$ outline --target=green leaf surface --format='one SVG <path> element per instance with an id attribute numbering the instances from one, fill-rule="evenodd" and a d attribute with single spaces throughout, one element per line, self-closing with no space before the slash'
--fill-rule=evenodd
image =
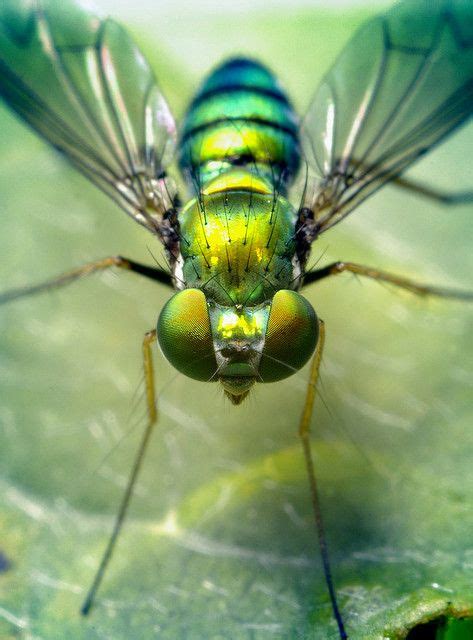
<path id="1" fill-rule="evenodd" d="M 192 640 L 292 638 L 337 639 L 314 535 L 304 463 L 296 437 L 305 390 L 307 370 L 281 383 L 260 386 L 240 408 L 231 406 L 216 385 L 195 382 L 178 375 L 156 354 L 160 418 L 123 534 L 90 618 L 80 618 L 79 609 L 104 548 L 145 420 L 140 354 L 142 334 L 152 327 L 169 293 L 160 286 L 123 273 L 107 273 L 64 289 L 0 308 L 0 638 L 4 640 L 187 639 Z M 313 422 L 313 446 L 335 582 L 351 640 L 402 639 L 414 625 L 447 616 L 469 616 L 473 609 L 473 512 L 472 306 L 449 301 L 425 300 L 369 281 L 343 276 L 316 285 L 307 295 L 327 327 L 327 344 Z M 95 258 L 118 253 L 151 263 L 150 252 L 162 261 L 159 244 L 72 170 L 4 108 L 0 109 L 0 169 L 0 290 L 38 281 Z M 180 114 L 205 71 L 232 52 L 263 58 L 278 73 L 302 113 L 321 76 L 367 11 L 282 8 L 240 14 L 224 4 L 220 12 L 167 10 L 160 14 L 157 3 L 139 1 L 116 15 L 130 27 L 150 59 L 176 113 Z M 314 245 L 313 261 L 352 260 L 439 285 L 472 288 L 471 205 L 449 210 L 388 186 Z M 462 190 L 472 185 L 471 152 L 473 132 L 470 125 L 412 170 L 412 176 L 439 187 Z"/>

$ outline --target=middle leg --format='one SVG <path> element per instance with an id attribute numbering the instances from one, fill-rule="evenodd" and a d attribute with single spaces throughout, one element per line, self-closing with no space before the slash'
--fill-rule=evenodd
<path id="1" fill-rule="evenodd" d="M 173 279 L 171 274 L 159 268 L 151 267 L 134 261 L 128 258 L 120 256 L 111 256 L 85 264 L 79 267 L 64 273 L 50 280 L 41 283 L 9 290 L 0 293 L 0 305 L 10 302 L 16 299 L 38 294 L 65 286 L 88 275 L 114 267 L 131 271 L 148 278 L 152 279 L 173 288 Z"/>
<path id="2" fill-rule="evenodd" d="M 423 296 L 430 295 L 467 301 L 473 300 L 473 292 L 452 289 L 420 284 L 406 278 L 359 264 L 350 262 L 337 261 L 317 270 L 307 273 L 304 277 L 303 287 L 328 277 L 345 272 L 349 272 L 376 280 L 395 285 L 410 291 L 415 294 Z"/>

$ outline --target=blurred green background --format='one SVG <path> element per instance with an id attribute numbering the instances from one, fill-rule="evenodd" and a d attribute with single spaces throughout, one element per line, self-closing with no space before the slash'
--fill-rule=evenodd
<path id="1" fill-rule="evenodd" d="M 81 619 L 78 610 L 103 550 L 144 423 L 140 359 L 142 334 L 153 326 L 169 291 L 127 273 L 105 273 L 65 289 L 0 308 L 0 639 L 202 639 L 337 638 L 319 561 L 302 457 L 295 433 L 305 392 L 306 370 L 282 383 L 259 387 L 241 407 L 232 407 L 216 385 L 204 385 L 178 376 L 157 354 L 156 367 L 161 416 L 119 545 L 90 619 Z M 472 308 L 455 302 L 422 299 L 375 283 L 341 275 L 306 292 L 327 327 L 327 344 L 313 421 L 314 447 L 334 577 L 351 639 L 401 638 L 412 624 L 450 611 L 459 615 L 473 608 L 473 514 Z M 375 10 L 346 2 L 328 8 L 315 4 L 208 2 L 200 6 L 106 0 L 100 5 L 130 27 L 152 64 L 175 113 L 179 116 L 207 70 L 233 52 L 259 57 L 274 69 L 302 114 L 320 78 L 357 25 Z M 6 109 L 0 108 L 0 290 L 36 282 L 93 259 L 117 253 L 150 263 L 149 250 L 159 255 L 158 243 L 71 169 Z M 439 285 L 472 289 L 471 206 L 448 210 L 388 186 L 314 245 L 312 258 L 353 260 Z M 472 186 L 471 155 L 473 128 L 461 131 L 410 172 L 425 182 L 455 190 Z"/>

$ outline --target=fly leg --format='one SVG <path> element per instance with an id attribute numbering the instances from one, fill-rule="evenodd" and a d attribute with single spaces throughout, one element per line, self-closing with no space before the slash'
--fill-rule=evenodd
<path id="1" fill-rule="evenodd" d="M 473 202 L 473 191 L 455 192 L 447 192 L 425 185 L 416 182 L 401 176 L 392 180 L 392 184 L 444 205 L 459 205 Z"/>
<path id="2" fill-rule="evenodd" d="M 154 373 L 151 348 L 157 339 L 157 333 L 155 329 L 146 333 L 143 340 L 142 348 L 145 379 L 148 422 L 140 443 L 127 484 L 115 521 L 114 526 L 93 581 L 81 609 L 83 616 L 88 615 L 94 603 L 96 595 L 112 556 L 119 534 L 122 528 L 133 491 L 154 427 L 157 422 L 157 412 L 154 381 Z"/>
<path id="3" fill-rule="evenodd" d="M 36 285 L 28 286 L 10 290 L 0 294 L 0 304 L 4 304 L 11 301 L 24 297 L 41 293 L 67 285 L 75 281 L 98 271 L 102 271 L 112 267 L 116 267 L 134 272 L 172 287 L 173 283 L 171 275 L 162 269 L 146 266 L 124 257 L 120 256 L 112 256 L 103 259 L 88 263 L 80 267 L 64 273 L 52 279 Z"/>
<path id="4" fill-rule="evenodd" d="M 327 586 L 334 616 L 336 620 L 341 640 L 348 640 L 338 603 L 332 576 L 319 496 L 310 440 L 310 427 L 317 384 L 325 339 L 325 326 L 323 321 L 319 319 L 319 335 L 316 349 L 311 363 L 310 374 L 304 406 L 299 426 L 299 434 L 302 444 L 309 482 L 311 497 L 320 552 Z"/>
<path id="5" fill-rule="evenodd" d="M 307 273 L 304 277 L 303 287 L 323 279 L 330 276 L 339 274 L 347 271 L 352 273 L 395 285 L 410 291 L 415 294 L 422 296 L 434 296 L 454 299 L 466 301 L 473 301 L 473 292 L 452 289 L 420 284 L 406 278 L 355 263 L 339 261 L 330 264 L 325 267 Z"/>

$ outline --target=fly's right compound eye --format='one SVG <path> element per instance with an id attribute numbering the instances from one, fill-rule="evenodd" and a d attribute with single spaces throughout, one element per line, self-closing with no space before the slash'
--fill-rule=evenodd
<path id="1" fill-rule="evenodd" d="M 208 308 L 204 293 L 197 289 L 186 289 L 177 293 L 166 303 L 159 316 L 157 326 L 157 335 L 160 347 L 165 357 L 178 371 L 191 378 L 202 381 L 208 381 L 213 377 L 217 369 Z"/>
<path id="2" fill-rule="evenodd" d="M 263 382 L 274 382 L 289 377 L 304 366 L 311 356 L 317 343 L 319 330 L 317 317 L 311 305 L 303 296 L 292 290 L 280 290 L 273 296 L 267 327 L 264 346 L 258 372 Z"/>

